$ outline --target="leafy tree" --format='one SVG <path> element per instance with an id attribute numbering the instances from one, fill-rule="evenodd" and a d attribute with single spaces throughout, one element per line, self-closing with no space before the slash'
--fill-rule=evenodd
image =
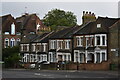
<path id="1" fill-rule="evenodd" d="M 18 46 L 16 47 L 9 48 L 11 47 L 7 48 L 4 48 L 2 54 L 2 58 L 5 64 L 5 67 L 14 67 L 14 68 L 18 66 L 19 65 L 19 61 L 21 58 L 19 54 L 19 47 Z"/>
<path id="2" fill-rule="evenodd" d="M 52 30 L 54 30 L 58 27 L 56 26 L 65 26 L 70 27 L 71 26 L 75 26 L 77 22 L 76 16 L 71 12 L 67 11 L 69 12 L 65 12 L 64 10 L 56 9 L 54 9 L 50 11 L 44 16 L 43 21 L 43 22 L 46 26 L 50 26 Z"/>

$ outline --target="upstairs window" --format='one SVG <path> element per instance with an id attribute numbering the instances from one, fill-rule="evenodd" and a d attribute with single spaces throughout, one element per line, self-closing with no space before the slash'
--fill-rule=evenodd
<path id="1" fill-rule="evenodd" d="M 97 45 L 100 45 L 100 36 L 95 37 L 97 38 Z"/>
<path id="2" fill-rule="evenodd" d="M 56 42 L 55 40 L 51 40 L 50 43 L 50 47 L 51 49 L 55 49 L 56 45 L 55 46 Z"/>
<path id="3" fill-rule="evenodd" d="M 76 37 L 77 41 L 77 46 L 83 46 L 83 36 L 80 36 Z"/>
<path id="4" fill-rule="evenodd" d="M 65 49 L 70 49 L 70 40 L 65 40 Z"/>
<path id="5" fill-rule="evenodd" d="M 11 34 L 14 35 L 15 35 L 15 26 L 14 22 L 11 26 Z"/>
<path id="6" fill-rule="evenodd" d="M 95 46 L 106 46 L 107 44 L 107 40 L 106 42 L 107 39 L 106 34 L 96 34 L 95 37 Z"/>

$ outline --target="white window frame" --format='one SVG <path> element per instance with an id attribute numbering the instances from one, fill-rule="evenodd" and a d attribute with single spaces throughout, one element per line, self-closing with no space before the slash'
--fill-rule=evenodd
<path id="1" fill-rule="evenodd" d="M 55 46 L 56 40 L 50 40 L 50 49 L 55 49 Z"/>
<path id="2" fill-rule="evenodd" d="M 103 50 L 99 51 L 95 51 L 95 64 L 97 60 L 96 55 L 96 53 L 100 53 L 100 64 L 103 60 L 102 59 L 102 53 L 105 53 L 105 61 L 107 61 L 107 50 Z"/>
<path id="3" fill-rule="evenodd" d="M 77 47 L 83 46 L 83 42 L 82 44 L 83 40 L 82 42 L 83 39 L 80 39 L 84 37 L 82 36 L 76 36 Z M 78 43 L 79 40 L 79 45 Z"/>
<path id="4" fill-rule="evenodd" d="M 65 49 L 70 49 L 70 44 L 68 44 L 72 41 L 70 40 L 65 40 Z"/>
<path id="5" fill-rule="evenodd" d="M 3 43 L 5 43 L 4 47 L 7 48 L 9 45 L 9 39 L 7 38 L 5 38 L 5 42 Z M 6 46 L 6 41 L 8 41 L 8 45 L 7 43 L 8 46 Z"/>
<path id="6" fill-rule="evenodd" d="M 36 50 L 35 47 L 36 49 L 35 45 L 37 44 L 32 44 L 32 51 L 34 51 Z"/>
<path id="7" fill-rule="evenodd" d="M 101 24 L 97 24 L 97 28 L 101 28 Z"/>
<path id="8" fill-rule="evenodd" d="M 15 40 L 16 39 L 12 38 L 10 40 L 10 46 L 13 47 L 15 46 Z"/>
<path id="9" fill-rule="evenodd" d="M 14 35 L 15 35 L 15 26 L 14 21 L 11 25 L 11 34 Z"/>
<path id="10" fill-rule="evenodd" d="M 107 46 L 107 34 L 96 34 L 95 37 L 95 46 Z M 100 38 L 100 45 L 97 45 L 97 36 L 101 37 Z M 105 36 L 105 45 L 103 45 L 102 38 L 102 36 Z"/>
<path id="11" fill-rule="evenodd" d="M 57 40 L 57 48 L 58 50 L 63 48 L 63 45 L 62 47 L 63 40 Z M 58 42 L 59 44 L 59 41 L 61 45 L 59 46 Z"/>
<path id="12" fill-rule="evenodd" d="M 23 44 L 21 44 L 21 51 L 23 51 Z"/>

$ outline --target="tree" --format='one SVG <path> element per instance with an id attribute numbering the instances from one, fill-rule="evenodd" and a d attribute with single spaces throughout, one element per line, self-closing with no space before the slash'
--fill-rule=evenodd
<path id="1" fill-rule="evenodd" d="M 18 64 L 19 66 L 19 61 L 21 58 L 19 54 L 19 48 L 20 47 L 16 46 L 14 47 L 10 48 L 12 47 L 6 48 L 4 48 L 2 54 L 2 58 L 5 64 L 5 67 L 14 67 L 15 68 Z"/>
<path id="2" fill-rule="evenodd" d="M 76 16 L 71 12 L 67 11 L 69 12 L 65 12 L 64 10 L 56 9 L 54 9 L 50 11 L 44 16 L 43 21 L 43 22 L 46 26 L 50 26 L 52 30 L 54 30 L 59 26 L 67 26 L 68 27 L 75 26 L 77 22 Z"/>

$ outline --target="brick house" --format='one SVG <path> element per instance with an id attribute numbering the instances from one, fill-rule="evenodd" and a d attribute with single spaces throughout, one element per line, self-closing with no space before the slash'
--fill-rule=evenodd
<path id="1" fill-rule="evenodd" d="M 110 45 L 108 52 L 110 55 L 110 60 L 112 64 L 118 64 L 119 63 L 120 64 L 118 60 L 120 60 L 120 58 L 117 56 L 119 56 L 120 46 L 120 20 L 119 20 L 109 28 L 109 45 L 110 43 L 109 47 Z"/>
<path id="2" fill-rule="evenodd" d="M 47 31 L 45 32 L 50 31 L 50 28 L 44 25 L 40 19 L 36 14 L 30 14 L 26 13 L 20 17 L 17 17 L 16 20 L 17 24 L 21 27 L 22 33 L 21 31 L 22 35 L 29 34 L 42 34 L 40 33 Z"/>
<path id="3" fill-rule="evenodd" d="M 2 26 L 1 24 L 2 28 L 2 34 L 1 32 L 2 36 L 2 44 L 3 42 L 2 46 L 3 48 L 7 48 L 8 46 L 11 47 L 18 45 L 20 41 L 21 37 L 20 31 L 20 27 L 17 25 L 15 20 L 14 17 L 13 18 L 11 14 L 7 14 L 9 15 L 5 15 L 1 17 L 0 17 L 2 20 Z"/>
<path id="4" fill-rule="evenodd" d="M 55 34 L 50 37 L 49 40 L 49 55 L 48 53 L 49 57 L 48 55 L 49 62 L 53 63 L 56 62 L 71 61 L 72 61 L 72 47 L 73 49 L 72 44 L 72 36 L 75 31 L 80 27 L 76 26 L 74 27 L 66 28 L 62 30 L 55 32 Z"/>
<path id="5" fill-rule="evenodd" d="M 98 17 L 96 21 L 90 22 L 85 25 L 83 25 L 81 29 L 74 34 L 74 62 L 85 63 L 100 63 L 105 62 L 109 63 L 110 58 L 109 56 L 109 52 L 108 54 L 110 47 L 109 49 L 110 44 L 109 43 L 110 37 L 109 28 L 119 20 L 117 19 L 110 18 L 104 17 L 106 18 L 102 17 Z M 86 66 L 88 66 L 87 64 Z"/>
<path id="6" fill-rule="evenodd" d="M 31 64 L 35 64 L 45 62 L 47 62 L 48 57 L 47 59 L 48 51 L 48 43 L 50 35 L 51 35 L 54 33 L 52 32 L 48 33 L 45 33 L 37 35 L 35 34 L 29 34 L 29 35 L 24 37 L 21 42 L 20 47 L 21 45 L 21 49 L 20 52 L 21 50 L 22 62 L 27 65 L 24 65 L 27 67 Z"/>

